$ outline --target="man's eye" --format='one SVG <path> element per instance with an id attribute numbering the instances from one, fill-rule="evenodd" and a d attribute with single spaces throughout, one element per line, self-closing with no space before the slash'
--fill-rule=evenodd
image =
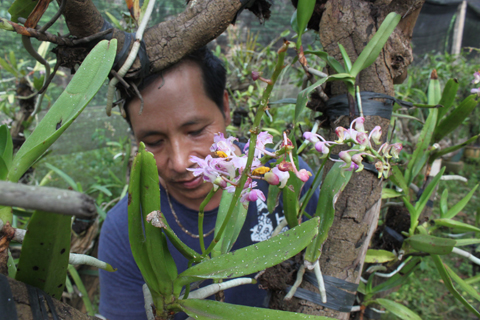
<path id="1" fill-rule="evenodd" d="M 148 147 L 156 147 L 160 146 L 163 142 L 163 138 L 162 140 L 159 140 L 150 142 L 144 141 L 145 145 Z"/>
<path id="2" fill-rule="evenodd" d="M 201 134 L 205 128 L 201 128 L 201 129 L 194 131 L 189 132 L 189 134 L 193 136 L 197 136 Z"/>

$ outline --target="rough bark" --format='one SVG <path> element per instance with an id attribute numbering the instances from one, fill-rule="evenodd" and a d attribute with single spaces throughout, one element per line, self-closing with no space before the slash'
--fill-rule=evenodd
<path id="1" fill-rule="evenodd" d="M 144 36 L 147 53 L 150 63 L 150 73 L 157 72 L 179 61 L 183 56 L 204 45 L 221 34 L 234 19 L 242 5 L 239 0 L 208 0 L 206 1 L 191 1 L 184 12 L 179 15 L 174 19 L 163 22 L 146 30 Z M 69 0 L 65 5 L 64 16 L 71 35 L 79 37 L 87 37 L 100 31 L 104 22 L 102 17 L 91 0 Z M 123 33 L 115 28 L 112 36 L 118 40 L 117 53 L 122 49 L 125 38 Z M 126 76 L 135 78 L 141 66 L 138 58 Z"/>
<path id="2" fill-rule="evenodd" d="M 15 280 L 11 278 L 7 278 L 10 286 L 17 310 L 17 315 L 19 320 L 34 320 L 32 314 L 31 310 L 29 297 L 26 285 L 23 283 Z M 77 310 L 73 307 L 59 301 L 54 298 L 52 298 L 55 309 L 57 314 L 61 319 L 66 320 L 99 320 L 99 318 L 86 315 Z M 49 309 L 48 312 L 49 319 L 53 319 Z"/>

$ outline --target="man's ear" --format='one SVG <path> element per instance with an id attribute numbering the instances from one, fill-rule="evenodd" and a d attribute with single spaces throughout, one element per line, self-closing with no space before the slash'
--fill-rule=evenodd
<path id="1" fill-rule="evenodd" d="M 230 108 L 229 103 L 229 98 L 228 93 L 225 89 L 223 99 L 223 109 L 225 117 L 225 125 L 228 126 L 231 122 Z"/>

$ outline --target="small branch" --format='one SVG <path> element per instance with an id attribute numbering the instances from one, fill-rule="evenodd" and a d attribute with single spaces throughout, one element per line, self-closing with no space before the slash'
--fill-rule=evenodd
<path id="1" fill-rule="evenodd" d="M 218 292 L 234 287 L 246 284 L 256 283 L 256 280 L 249 278 L 239 278 L 221 283 L 217 283 L 209 285 L 189 293 L 188 299 L 204 299 Z M 181 300 L 184 296 L 179 296 Z"/>
<path id="2" fill-rule="evenodd" d="M 7 206 L 13 206 L 27 209 L 38 210 L 69 215 L 74 215 L 78 217 L 89 218 L 94 217 L 96 213 L 95 203 L 94 199 L 82 193 L 74 191 L 48 187 L 43 187 L 31 186 L 3 181 L 0 181 L 0 205 Z"/>
<path id="3" fill-rule="evenodd" d="M 61 4 L 58 11 L 56 13 L 53 18 L 39 30 L 42 33 L 44 33 L 47 29 L 51 27 L 61 15 L 65 7 L 66 1 L 68 0 L 61 0 Z"/>

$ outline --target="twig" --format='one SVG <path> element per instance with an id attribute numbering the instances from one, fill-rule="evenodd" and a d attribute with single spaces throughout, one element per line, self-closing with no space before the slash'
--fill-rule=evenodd
<path id="1" fill-rule="evenodd" d="M 149 0 L 148 4 L 142 20 L 136 33 L 136 37 L 135 41 L 127 58 L 123 65 L 118 72 L 118 75 L 121 77 L 125 76 L 125 75 L 133 64 L 135 60 L 139 50 L 144 31 L 146 27 L 147 23 L 154 8 L 155 0 Z M 109 83 L 107 95 L 107 99 L 106 112 L 109 117 L 113 106 L 113 100 L 115 91 L 115 87 L 118 82 L 118 78 L 112 78 Z"/>
<path id="2" fill-rule="evenodd" d="M 303 280 L 303 276 L 305 272 L 305 266 L 303 265 L 302 264 L 297 272 L 297 276 L 295 282 L 288 293 L 284 298 L 284 300 L 290 300 L 294 295 L 298 287 L 299 287 Z"/>
<path id="3" fill-rule="evenodd" d="M 124 87 L 128 89 L 129 87 L 130 89 L 130 85 L 122 78 L 124 77 L 120 77 L 116 71 L 112 69 L 110 72 L 114 77 L 118 79 L 118 80 Z"/>
<path id="4" fill-rule="evenodd" d="M 92 198 L 82 193 L 74 191 L 61 189 L 50 187 L 43 187 L 31 186 L 3 181 L 0 181 L 0 205 L 7 206 L 12 206 L 35 210 L 39 210 L 56 213 L 70 215 L 74 215 L 78 217 L 90 218 L 96 216 L 95 200 Z"/>
<path id="5" fill-rule="evenodd" d="M 61 0 L 61 3 L 59 9 L 49 22 L 46 23 L 39 31 L 42 33 L 44 33 L 47 29 L 51 27 L 61 15 L 65 6 L 67 0 Z"/>
<path id="6" fill-rule="evenodd" d="M 104 31 L 99 32 L 95 34 L 79 39 L 72 40 L 73 45 L 85 44 L 93 41 L 103 37 L 104 36 L 112 32 L 115 29 L 111 28 Z"/>

